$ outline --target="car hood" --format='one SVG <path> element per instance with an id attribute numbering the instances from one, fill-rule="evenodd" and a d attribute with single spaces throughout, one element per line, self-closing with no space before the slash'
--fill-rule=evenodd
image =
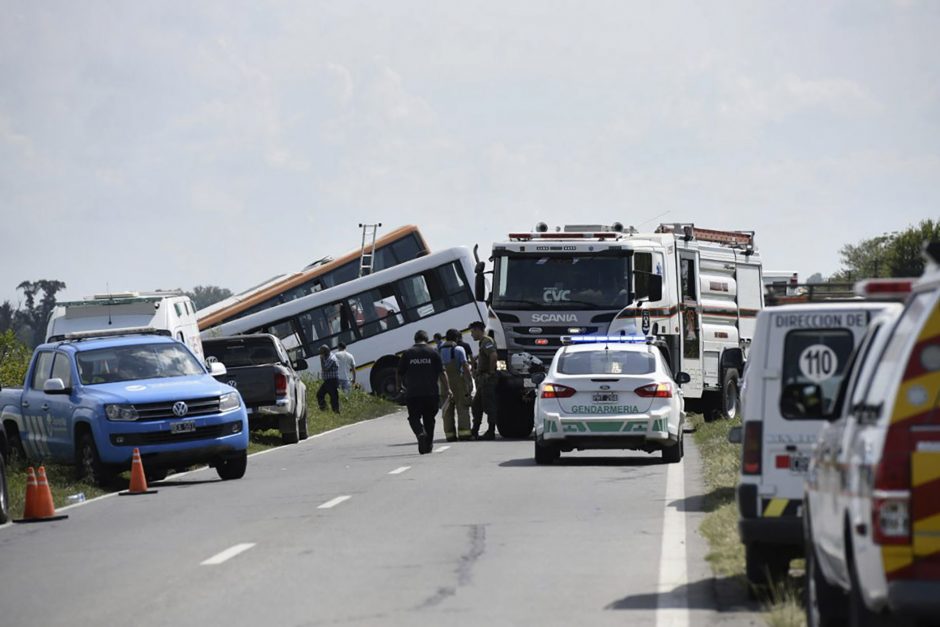
<path id="1" fill-rule="evenodd" d="M 189 376 L 149 379 L 98 384 L 85 387 L 88 393 L 104 402 L 116 402 L 132 404 L 217 396 L 235 391 L 229 386 L 221 383 L 209 375 L 194 375 Z"/>

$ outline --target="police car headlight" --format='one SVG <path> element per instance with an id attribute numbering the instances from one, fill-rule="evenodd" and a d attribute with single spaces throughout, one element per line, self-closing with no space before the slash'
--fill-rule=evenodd
<path id="1" fill-rule="evenodd" d="M 112 421 L 136 421 L 139 417 L 136 409 L 131 405 L 109 404 L 105 406 L 105 413 L 108 419 Z"/>
<path id="2" fill-rule="evenodd" d="M 234 410 L 240 408 L 240 398 L 238 392 L 234 392 L 221 395 L 220 400 L 219 411 L 222 412 Z"/>

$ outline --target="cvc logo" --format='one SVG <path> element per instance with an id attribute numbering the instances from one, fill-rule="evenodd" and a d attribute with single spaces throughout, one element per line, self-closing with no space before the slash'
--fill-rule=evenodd
<path id="1" fill-rule="evenodd" d="M 553 287 L 543 288 L 543 300 L 546 302 L 556 302 L 569 301 L 571 290 L 567 290 Z"/>

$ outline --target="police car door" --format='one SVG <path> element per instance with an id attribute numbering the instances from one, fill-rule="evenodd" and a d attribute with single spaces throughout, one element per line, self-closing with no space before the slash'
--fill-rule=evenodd
<path id="1" fill-rule="evenodd" d="M 810 306 L 804 311 L 781 312 L 774 317 L 768 349 L 768 370 L 779 372 L 778 386 L 771 380 L 765 388 L 762 470 L 764 488 L 761 506 L 764 516 L 798 515 L 809 458 L 818 435 L 824 423 L 821 416 L 832 411 L 850 354 L 865 331 L 869 320 L 869 312 L 862 309 L 823 309 Z M 821 393 L 816 406 L 799 394 L 807 386 L 819 386 Z"/>
<path id="2" fill-rule="evenodd" d="M 680 250 L 678 254 L 679 258 L 679 297 L 681 350 L 682 359 L 680 368 L 675 369 L 687 372 L 690 376 L 690 382 L 683 387 L 683 392 L 687 397 L 700 398 L 704 385 L 702 361 L 701 314 L 699 288 L 699 256 L 696 250 Z"/>

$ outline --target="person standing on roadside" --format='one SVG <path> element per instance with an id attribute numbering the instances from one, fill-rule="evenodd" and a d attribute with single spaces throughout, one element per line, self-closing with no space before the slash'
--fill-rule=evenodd
<path id="1" fill-rule="evenodd" d="M 334 354 L 339 366 L 339 370 L 338 385 L 347 395 L 356 382 L 356 364 L 354 356 L 346 350 L 346 345 L 342 342 L 338 342 L 338 351 Z"/>
<path id="2" fill-rule="evenodd" d="M 414 345 L 402 353 L 396 373 L 398 388 L 404 388 L 409 424 L 418 441 L 418 450 L 420 454 L 430 453 L 432 449 L 436 414 L 439 408 L 440 398 L 440 390 L 449 388 L 440 355 L 428 342 L 428 334 L 420 329 L 414 336 Z"/>
<path id="3" fill-rule="evenodd" d="M 476 390 L 472 403 L 473 422 L 471 432 L 473 439 L 494 440 L 497 419 L 496 386 L 497 350 L 494 340 L 485 334 L 485 326 L 482 321 L 474 321 L 469 325 L 472 338 L 478 342 L 477 366 L 475 370 Z M 483 435 L 479 434 L 484 411 L 487 415 L 487 430 Z"/>
<path id="4" fill-rule="evenodd" d="M 462 336 L 457 329 L 449 329 L 445 335 L 445 341 L 441 344 L 440 353 L 449 386 L 449 397 L 443 408 L 443 420 L 445 436 L 449 443 L 461 439 L 467 439 L 471 437 L 469 408 L 472 383 L 469 365 L 464 349 L 457 343 Z M 455 426 L 455 412 L 457 416 L 457 425 Z"/>
<path id="5" fill-rule="evenodd" d="M 329 394 L 332 409 L 335 414 L 340 412 L 338 388 L 338 378 L 339 364 L 335 356 L 327 345 L 321 345 L 319 350 L 321 365 L 321 374 L 323 381 L 317 393 L 317 398 L 318 406 L 321 411 L 326 409 L 325 397 Z"/>

